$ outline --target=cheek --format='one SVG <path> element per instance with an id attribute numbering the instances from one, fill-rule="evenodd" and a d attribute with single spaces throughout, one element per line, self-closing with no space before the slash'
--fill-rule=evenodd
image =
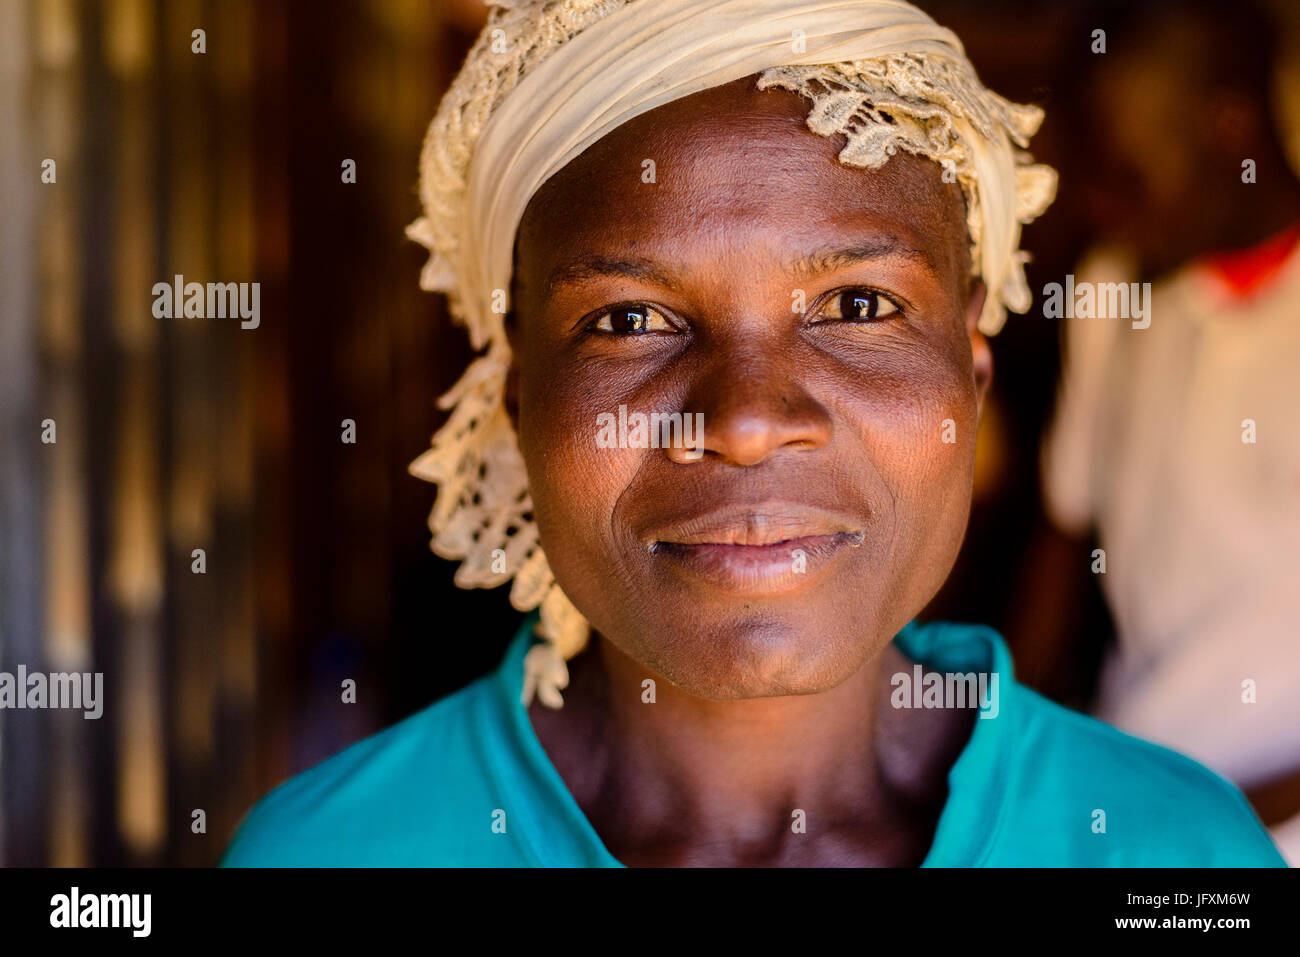
<path id="1" fill-rule="evenodd" d="M 905 566 L 952 563 L 969 513 L 977 423 L 976 393 L 968 344 L 955 342 L 928 348 L 881 349 L 855 371 L 856 386 L 841 393 L 848 396 L 841 414 L 865 449 L 865 457 L 879 472 L 894 537 L 889 560 Z"/>
<path id="2" fill-rule="evenodd" d="M 617 421 L 619 401 L 628 402 L 615 385 L 620 379 L 600 370 L 576 368 L 554 355 L 530 365 L 525 363 L 520 383 L 520 447 L 526 467 L 535 518 L 549 565 L 567 594 L 582 609 L 594 607 L 629 575 L 611 522 L 620 496 L 630 486 L 648 451 L 637 448 L 604 448 L 596 441 L 602 425 L 601 413 L 610 413 Z"/>

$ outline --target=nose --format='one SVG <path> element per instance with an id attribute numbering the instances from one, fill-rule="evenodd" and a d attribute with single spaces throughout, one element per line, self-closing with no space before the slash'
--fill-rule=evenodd
<path id="1" fill-rule="evenodd" d="M 710 459 L 740 466 L 758 465 L 780 449 L 814 450 L 830 443 L 833 425 L 829 411 L 802 386 L 799 367 L 790 350 L 768 342 L 762 351 L 754 348 L 714 349 L 714 354 L 698 367 L 684 403 L 684 413 L 702 413 L 702 438 L 697 438 L 693 449 L 669 448 L 666 453 L 673 462 L 686 463 Z"/>

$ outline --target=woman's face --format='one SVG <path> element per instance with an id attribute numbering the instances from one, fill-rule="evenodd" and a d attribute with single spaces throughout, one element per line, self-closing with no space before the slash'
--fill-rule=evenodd
<path id="1" fill-rule="evenodd" d="M 759 92 L 752 77 L 670 103 L 621 126 L 554 175 L 531 201 L 517 235 L 509 409 L 518 429 L 543 547 L 560 586 L 596 629 L 626 655 L 692 695 L 715 700 L 820 692 L 840 683 L 877 653 L 938 590 L 956 558 L 968 517 L 979 400 L 992 372 L 987 345 L 974 329 L 984 290 L 970 279 L 963 198 L 935 163 L 901 153 L 876 172 L 848 167 L 836 160 L 843 143 L 806 129 L 807 101 L 786 91 Z M 701 449 L 616 447 L 621 406 L 633 430 L 635 413 L 703 417 Z"/>

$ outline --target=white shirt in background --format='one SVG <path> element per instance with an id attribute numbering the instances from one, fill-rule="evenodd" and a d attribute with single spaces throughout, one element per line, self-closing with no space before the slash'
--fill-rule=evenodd
<path id="1" fill-rule="evenodd" d="M 1119 650 L 1104 663 L 1097 715 L 1124 730 L 1184 752 L 1246 789 L 1300 767 L 1300 251 L 1293 251 L 1279 273 L 1251 298 L 1237 300 L 1210 270 L 1188 266 L 1153 287 L 1148 328 L 1137 329 L 1125 318 L 1066 319 L 1066 354 L 1057 413 L 1043 452 L 1044 485 L 1049 515 L 1064 530 L 1081 535 L 1096 527 L 1107 567 L 1101 583 L 1117 625 Z M 1075 281 L 1110 282 L 1132 279 L 1122 257 L 1102 250 L 1082 263 Z M 1292 866 L 1300 865 L 1299 817 L 1272 832 Z M 1255 442 L 1243 442 L 1247 419 L 1254 423 Z"/>

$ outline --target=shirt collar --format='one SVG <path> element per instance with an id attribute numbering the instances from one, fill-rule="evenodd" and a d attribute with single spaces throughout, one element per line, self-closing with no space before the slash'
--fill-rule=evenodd
<path id="1" fill-rule="evenodd" d="M 1010 769 L 1009 736 L 1005 731 L 1018 703 L 1011 658 L 1002 637 L 988 627 L 938 622 L 922 625 L 913 620 L 893 639 L 896 646 L 909 658 L 935 670 L 966 673 L 984 671 L 998 676 L 998 712 L 996 717 L 976 717 L 969 741 L 948 773 L 949 795 L 936 828 L 934 839 L 922 867 L 976 867 L 989 856 L 1005 817 Z M 531 646 L 538 615 L 534 612 L 527 616 L 508 648 L 495 677 L 497 693 L 508 717 L 509 731 L 524 760 L 525 772 L 545 796 L 545 804 L 559 812 L 569 829 L 549 827 L 536 817 L 530 801 L 512 811 L 532 856 L 543 866 L 572 866 L 579 861 L 587 866 L 624 867 L 606 848 L 542 746 L 521 701 L 524 657 Z"/>

